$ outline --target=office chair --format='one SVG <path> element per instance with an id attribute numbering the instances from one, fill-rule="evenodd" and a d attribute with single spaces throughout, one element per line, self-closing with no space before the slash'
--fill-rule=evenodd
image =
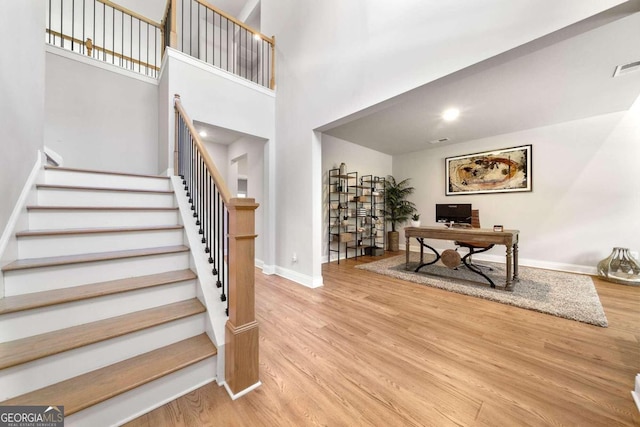
<path id="1" fill-rule="evenodd" d="M 493 268 L 489 266 L 473 263 L 472 256 L 477 253 L 485 252 L 492 248 L 495 244 L 486 244 L 475 242 L 456 241 L 453 243 L 457 246 L 456 251 L 460 248 L 468 248 L 469 253 L 463 257 L 468 260 L 468 266 L 470 269 L 482 274 L 480 271 L 475 270 L 483 267 L 493 272 Z M 480 228 L 479 210 L 475 209 L 472 210 L 471 223 L 471 228 Z"/>

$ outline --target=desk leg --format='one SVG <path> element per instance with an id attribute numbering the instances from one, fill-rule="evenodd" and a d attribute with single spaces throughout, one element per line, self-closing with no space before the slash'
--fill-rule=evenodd
<path id="1" fill-rule="evenodd" d="M 513 275 L 513 281 L 515 282 L 519 280 L 518 273 L 518 243 L 515 243 L 513 246 L 514 265 L 513 270 L 514 268 Z"/>
<path id="2" fill-rule="evenodd" d="M 506 279 L 505 290 L 513 290 L 512 271 L 512 265 L 513 259 L 512 252 L 512 248 L 510 245 L 506 245 Z"/>
<path id="3" fill-rule="evenodd" d="M 405 251 L 406 257 L 405 270 L 409 270 L 409 265 L 410 247 L 410 239 L 409 237 L 405 237 L 406 243 L 406 253 Z"/>

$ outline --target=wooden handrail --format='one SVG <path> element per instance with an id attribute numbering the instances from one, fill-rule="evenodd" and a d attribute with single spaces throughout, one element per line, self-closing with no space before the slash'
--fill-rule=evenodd
<path id="1" fill-rule="evenodd" d="M 160 67 L 155 66 L 145 62 L 132 58 L 104 48 L 93 44 L 93 49 L 102 51 L 109 55 L 113 55 L 115 57 L 123 59 L 147 68 L 152 70 L 159 71 Z"/>
<path id="2" fill-rule="evenodd" d="M 118 53 L 93 44 L 92 40 L 89 38 L 85 41 L 78 39 L 72 37 L 50 29 L 46 29 L 46 32 L 58 37 L 62 38 L 66 40 L 72 41 L 81 45 L 85 45 L 87 49 L 87 55 L 91 57 L 92 50 L 99 50 L 105 52 L 105 53 L 131 62 L 147 68 L 157 71 L 161 69 L 158 67 L 150 64 L 136 59 L 131 57 L 122 55 Z"/>
<path id="3" fill-rule="evenodd" d="M 158 28 L 161 28 L 161 24 L 147 18 L 135 12 L 121 6 L 108 0 L 97 0 L 97 1 L 131 16 Z"/>
<path id="4" fill-rule="evenodd" d="M 197 148 L 204 161 L 207 168 L 212 177 L 224 203 L 228 205 L 231 198 L 231 194 L 222 176 L 219 172 L 204 146 L 197 131 L 193 125 L 191 120 L 182 106 L 180 99 L 180 95 L 175 94 L 174 99 L 174 104 L 179 113 L 183 118 L 187 126 Z"/>

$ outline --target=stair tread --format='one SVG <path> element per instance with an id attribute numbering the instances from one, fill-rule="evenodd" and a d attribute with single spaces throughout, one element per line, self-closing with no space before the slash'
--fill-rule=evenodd
<path id="1" fill-rule="evenodd" d="M 151 226 L 125 227 L 107 227 L 85 228 L 56 229 L 25 230 L 16 233 L 16 237 L 31 237 L 42 236 L 65 235 L 90 234 L 129 232 L 154 231 L 169 230 L 183 229 L 184 227 L 178 224 L 173 225 Z"/>
<path id="2" fill-rule="evenodd" d="M 45 165 L 45 170 L 55 170 L 73 172 L 100 174 L 137 177 L 152 178 L 167 180 L 171 178 L 165 176 L 141 174 L 119 172 L 99 170 L 86 169 L 78 168 L 62 167 L 58 166 Z"/>
<path id="3" fill-rule="evenodd" d="M 185 269 L 156 274 L 128 278 L 59 289 L 12 296 L 0 299 L 0 315 L 10 313 L 44 307 L 87 299 L 162 285 L 195 279 L 196 275 L 191 269 Z"/>
<path id="4" fill-rule="evenodd" d="M 204 312 L 205 308 L 197 298 L 173 303 L 158 307 L 71 327 L 8 342 L 0 343 L 0 370 L 91 344 L 120 336 Z"/>
<path id="5" fill-rule="evenodd" d="M 66 416 L 75 413 L 164 376 L 195 363 L 204 360 L 217 354 L 216 348 L 205 334 L 197 336 L 126 360 L 61 382 L 5 401 L 1 405 L 48 405 L 55 402 L 64 406 Z"/>
<path id="6" fill-rule="evenodd" d="M 79 210 L 100 211 L 98 210 L 113 211 L 119 210 L 126 211 L 178 211 L 179 207 L 147 207 L 125 206 L 68 206 L 34 205 L 32 206 L 27 206 L 27 211 L 36 210 Z"/>
<path id="7" fill-rule="evenodd" d="M 32 268 L 47 267 L 90 262 L 111 260 L 136 257 L 165 254 L 183 252 L 189 251 L 189 248 L 183 245 L 170 246 L 127 250 L 62 256 L 38 258 L 26 259 L 19 259 L 8 264 L 1 268 L 3 272 L 7 272 Z"/>
<path id="8" fill-rule="evenodd" d="M 36 187 L 38 189 L 49 189 L 64 190 L 87 191 L 95 191 L 118 192 L 144 193 L 165 194 L 173 194 L 174 192 L 170 190 L 157 190 L 147 189 L 125 188 L 104 187 L 90 186 L 73 186 L 69 185 L 47 184 L 37 184 Z"/>

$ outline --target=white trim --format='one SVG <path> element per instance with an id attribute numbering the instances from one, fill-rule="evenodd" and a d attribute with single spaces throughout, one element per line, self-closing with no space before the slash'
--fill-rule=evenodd
<path id="1" fill-rule="evenodd" d="M 233 400 L 235 400 L 245 395 L 261 386 L 262 384 L 259 380 L 258 382 L 235 394 L 231 391 L 227 383 L 225 382 L 221 384 L 224 385 L 224 386 L 226 390 L 232 399 Z"/>
<path id="2" fill-rule="evenodd" d="M 58 166 L 62 167 L 63 165 L 63 157 L 52 149 L 48 147 L 45 144 L 44 149 L 44 154 L 54 162 L 55 162 L 56 166 Z"/>
<path id="3" fill-rule="evenodd" d="M 254 262 L 255 267 L 261 269 L 262 271 L 264 264 L 263 260 L 257 259 L 255 259 Z"/>
<path id="4" fill-rule="evenodd" d="M 45 48 L 46 52 L 73 60 L 108 71 L 145 82 L 157 86 L 159 83 L 158 79 L 147 76 L 106 62 L 59 47 L 48 44 L 45 44 Z"/>
<path id="5" fill-rule="evenodd" d="M 273 265 L 264 265 L 263 263 L 262 269 L 262 273 L 266 275 L 272 275 L 276 274 L 276 267 Z"/>
<path id="6" fill-rule="evenodd" d="M 216 286 L 216 281 L 214 277 L 211 273 L 211 268 L 208 262 L 208 255 L 204 252 L 201 241 L 201 237 L 198 232 L 198 227 L 195 226 L 185 190 L 181 182 L 181 178 L 177 176 L 171 176 L 170 178 L 174 193 L 175 200 L 179 209 L 181 222 L 184 228 L 185 243 L 191 248 L 190 252 L 191 266 L 198 276 L 197 282 L 204 299 L 203 303 L 207 308 L 207 315 L 213 336 L 212 342 L 217 346 L 225 344 L 225 325 L 228 318 L 225 312 L 227 303 L 220 300 L 220 292 Z"/>
<path id="7" fill-rule="evenodd" d="M 162 74 L 168 57 L 174 58 L 188 64 L 210 73 L 230 80 L 249 88 L 275 98 L 275 91 L 267 88 L 256 83 L 214 66 L 206 62 L 172 48 L 167 47 L 165 51 L 165 57 L 162 62 L 160 77 Z"/>
<path id="8" fill-rule="evenodd" d="M 288 269 L 276 265 L 275 274 L 287 279 L 295 282 L 304 286 L 311 288 L 315 288 L 323 286 L 323 280 L 322 276 L 317 276 L 315 277 L 307 275 Z"/>
<path id="9" fill-rule="evenodd" d="M 635 403 L 639 411 L 640 411 L 640 374 L 637 374 L 635 378 L 635 387 L 633 391 L 631 391 L 632 396 Z"/>
<path id="10" fill-rule="evenodd" d="M 31 197 L 35 200 L 35 187 L 39 174 L 43 170 L 44 156 L 42 152 L 38 149 L 36 161 L 26 181 L 0 238 L 0 261 L 18 259 L 18 254 L 17 241 L 15 237 L 15 233 L 18 227 L 28 228 L 26 205 Z M 3 275 L 0 273 L 0 297 L 4 297 L 4 284 Z"/>

